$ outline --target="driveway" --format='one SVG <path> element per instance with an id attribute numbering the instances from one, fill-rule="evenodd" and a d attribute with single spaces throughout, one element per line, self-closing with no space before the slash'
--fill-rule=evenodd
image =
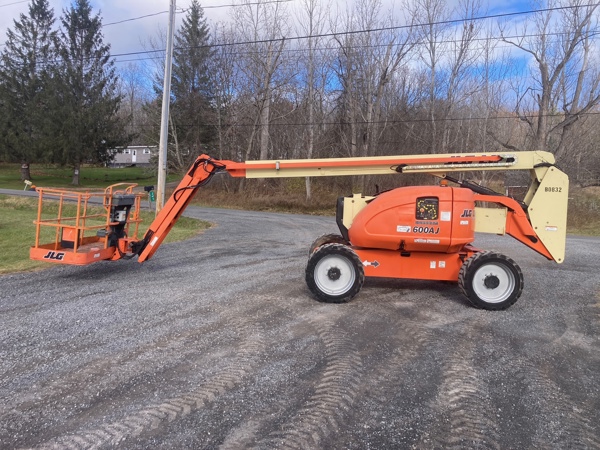
<path id="1" fill-rule="evenodd" d="M 359 295 L 347 305 L 321 304 L 312 299 L 303 279 L 309 244 L 319 235 L 336 231 L 333 218 L 237 211 L 189 207 L 186 214 L 214 222 L 215 226 L 192 240 L 162 246 L 150 262 L 140 264 L 135 261 L 100 262 L 87 267 L 55 266 L 40 272 L 0 276 L 0 448 L 263 448 L 387 449 L 392 448 L 600 448 L 600 276 L 600 238 L 568 237 L 566 263 L 552 263 L 508 237 L 478 236 L 476 245 L 509 254 L 523 269 L 526 284 L 521 299 L 505 312 L 474 310 L 453 283 L 368 279 Z"/>

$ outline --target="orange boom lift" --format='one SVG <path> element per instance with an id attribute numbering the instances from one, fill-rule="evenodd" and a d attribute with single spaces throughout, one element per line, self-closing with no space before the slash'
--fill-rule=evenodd
<path id="1" fill-rule="evenodd" d="M 213 159 L 206 154 L 198 157 L 141 239 L 136 236 L 141 194 L 134 193 L 132 184 L 119 191 L 115 185 L 100 193 L 85 193 L 40 189 L 38 218 L 36 223 L 36 242 L 29 253 L 32 259 L 65 264 L 88 264 L 96 261 L 138 257 L 139 263 L 151 258 L 199 189 L 217 173 L 228 172 L 232 177 L 270 178 L 412 173 L 428 173 L 442 179 L 441 185 L 400 187 L 374 196 L 358 194 L 338 199 L 335 218 L 341 233 L 321 236 L 310 246 L 305 282 L 319 301 L 338 303 L 349 301 L 359 292 L 366 277 L 376 277 L 455 281 L 474 306 L 491 310 L 505 309 L 516 302 L 523 289 L 523 272 L 513 260 L 501 254 L 472 247 L 476 232 L 508 234 L 548 259 L 560 263 L 564 261 L 568 191 L 568 177 L 555 166 L 553 154 L 545 152 L 497 153 L 390 156 L 380 157 L 238 162 Z M 521 202 L 477 184 L 452 178 L 448 172 L 529 170 L 531 182 L 527 193 Z M 58 199 L 58 216 L 45 220 L 43 212 L 48 198 Z M 40 244 L 40 236 L 47 227 L 52 230 L 54 242 Z M 104 208 L 103 214 L 89 212 L 94 201 Z M 75 210 L 69 217 L 62 213 L 68 209 Z"/>

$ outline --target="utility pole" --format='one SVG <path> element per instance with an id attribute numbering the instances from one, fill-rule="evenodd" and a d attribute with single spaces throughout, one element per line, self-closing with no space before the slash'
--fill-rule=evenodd
<path id="1" fill-rule="evenodd" d="M 171 84 L 172 59 L 173 51 L 174 27 L 175 18 L 176 0 L 170 0 L 169 21 L 168 26 L 166 54 L 162 106 L 159 151 L 157 190 L 156 203 L 156 214 L 158 214 L 163 207 L 165 202 L 165 195 L 167 168 L 167 151 L 169 132 L 168 128 Z"/>

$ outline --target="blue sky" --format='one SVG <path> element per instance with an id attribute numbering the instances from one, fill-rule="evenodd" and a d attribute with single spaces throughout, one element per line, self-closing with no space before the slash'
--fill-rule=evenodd
<path id="1" fill-rule="evenodd" d="M 105 24 L 151 15 L 152 16 L 128 22 L 112 25 L 107 25 L 104 30 L 105 40 L 110 43 L 114 54 L 134 52 L 143 50 L 142 42 L 147 40 L 148 36 L 155 35 L 159 27 L 166 29 L 168 18 L 169 0 L 91 0 L 92 5 L 96 11 L 100 10 Z M 13 27 L 13 20 L 19 17 L 19 13 L 27 13 L 29 1 L 9 0 L 0 0 L 0 42 L 4 43 L 7 27 Z M 201 3 L 205 10 L 206 16 L 210 22 L 227 21 L 229 9 L 218 6 L 234 3 L 234 0 L 208 0 Z M 490 14 L 526 10 L 531 8 L 528 1 L 506 0 L 490 0 L 488 10 Z M 69 0 L 49 0 L 50 4 L 54 9 L 56 17 L 60 15 L 63 9 L 69 5 Z M 178 9 L 186 9 L 189 5 L 191 0 L 178 0 L 177 5 Z M 299 0 L 293 0 L 288 4 L 292 7 Z M 456 3 L 456 0 L 449 0 L 449 3 Z M 384 0 L 391 4 L 394 0 Z"/>

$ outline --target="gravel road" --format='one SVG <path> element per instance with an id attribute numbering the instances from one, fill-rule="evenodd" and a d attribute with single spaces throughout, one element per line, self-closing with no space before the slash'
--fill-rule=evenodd
<path id="1" fill-rule="evenodd" d="M 187 215 L 213 221 L 216 226 L 190 241 L 162 246 L 152 260 L 141 265 L 134 261 L 101 262 L 88 267 L 56 266 L 40 272 L 0 276 L 0 448 L 128 448 L 284 449 L 501 448 L 600 449 L 600 238 L 569 237 L 566 263 L 553 264 L 508 237 L 478 237 L 476 245 L 509 254 L 523 269 L 526 285 L 521 299 L 506 312 L 489 312 L 471 308 L 456 286 L 450 283 L 368 279 L 361 293 L 350 304 L 332 305 L 315 302 L 303 283 L 308 246 L 320 234 L 336 231 L 333 218 L 247 212 L 189 207 Z"/>

